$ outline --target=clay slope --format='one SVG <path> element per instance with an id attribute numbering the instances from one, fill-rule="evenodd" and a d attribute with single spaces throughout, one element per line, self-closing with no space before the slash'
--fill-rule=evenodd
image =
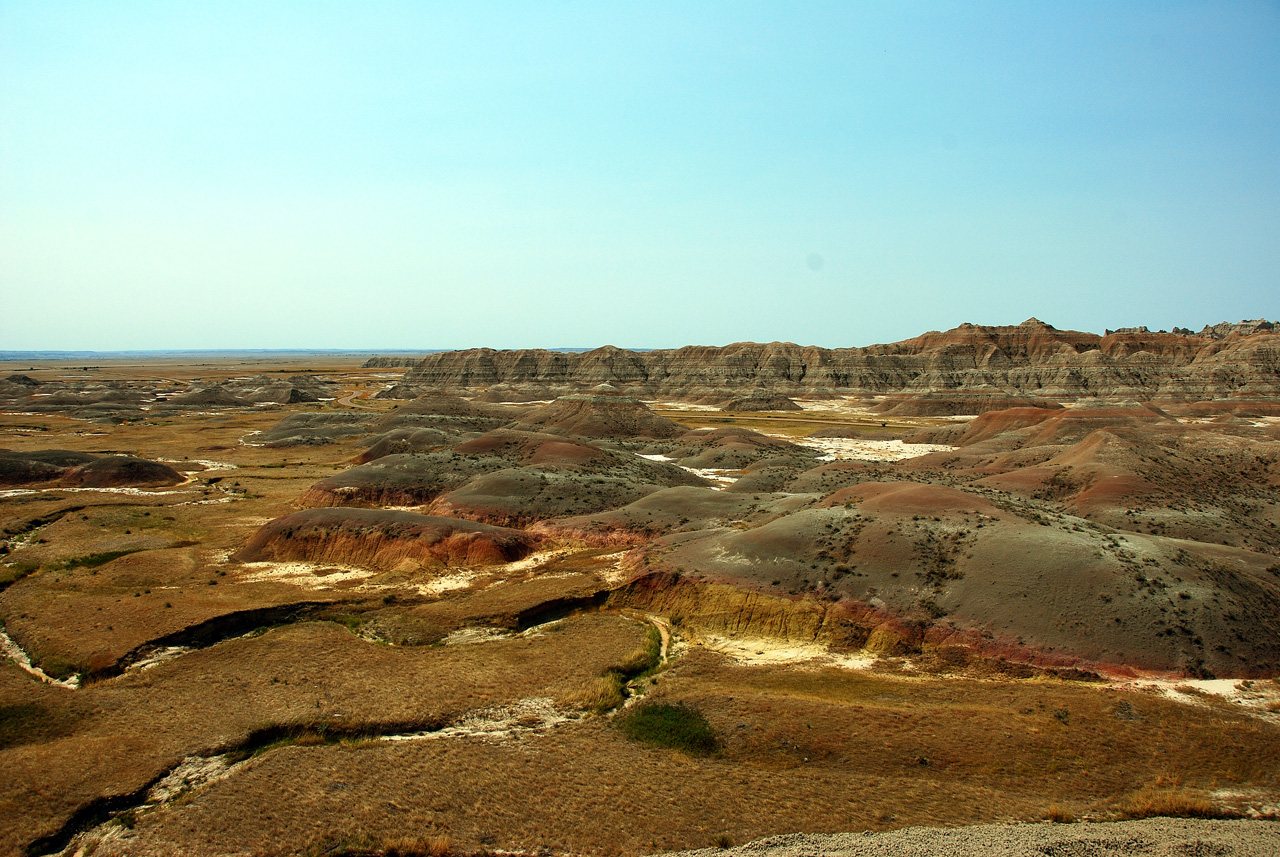
<path id="1" fill-rule="evenodd" d="M 642 403 L 630 398 L 608 395 L 569 395 L 520 416 L 518 424 L 522 428 L 552 432 L 557 434 L 595 438 L 670 438 L 683 433 L 685 429 L 672 421 L 658 416 Z"/>
<path id="2" fill-rule="evenodd" d="M 166 464 L 126 455 L 100 455 L 60 450 L 48 450 L 27 452 L 0 451 L 0 487 L 62 486 L 91 488 L 154 487 L 174 485 L 184 482 L 186 477 Z"/>
<path id="3" fill-rule="evenodd" d="M 449 390 L 464 390 L 500 386 L 562 391 L 582 390 L 604 383 L 638 397 L 679 396 L 693 399 L 767 389 L 771 394 L 792 395 L 815 391 L 860 395 L 937 392 L 978 395 L 975 401 L 1025 396 L 1058 399 L 1098 396 L 1149 399 L 1208 399 L 1244 395 L 1267 398 L 1280 396 L 1280 334 L 1256 325 L 1218 337 L 1215 332 L 1154 334 L 1142 329 L 1096 334 L 1056 329 L 1034 318 L 1016 326 L 980 326 L 968 324 L 896 343 L 862 348 L 827 349 L 784 343 L 740 343 L 723 347 L 691 346 L 679 349 L 631 352 L 609 347 L 577 354 L 536 350 L 506 351 L 478 349 L 430 354 L 406 371 L 405 384 Z"/>
<path id="4" fill-rule="evenodd" d="M 1179 420 L 1156 408 L 1135 405 L 1127 407 L 1076 407 L 1059 411 L 1020 409 L 980 416 L 955 441 L 961 449 L 905 461 L 898 471 L 910 477 L 936 479 L 939 472 L 979 489 L 995 489 L 1014 499 L 1085 518 L 1112 528 L 1280 553 L 1280 516 L 1275 507 L 1275 488 L 1280 482 L 1280 446 L 1271 428 L 1245 421 L 1212 423 Z"/>
<path id="5" fill-rule="evenodd" d="M 696 569 L 704 579 L 766 592 L 871 607 L 880 615 L 874 624 L 894 619 L 908 627 L 929 628 L 934 641 L 948 638 L 993 653 L 1046 664 L 1136 668 L 1227 675 L 1270 674 L 1280 668 L 1280 578 L 1275 557 L 1260 553 L 1150 535 L 1116 534 L 1071 516 L 1012 511 L 975 494 L 935 485 L 872 482 L 835 492 L 817 504 L 748 528 L 722 527 L 660 538 L 652 545 L 648 569 Z"/>
<path id="6" fill-rule="evenodd" d="M 233 559 L 240 562 L 273 561 L 299 561 L 351 565 L 387 570 L 403 567 L 407 559 L 414 567 L 475 566 L 519 560 L 532 551 L 538 540 L 536 536 L 470 521 L 435 517 L 399 511 L 364 509 L 310 509 L 282 517 L 263 526 Z"/>
<path id="7" fill-rule="evenodd" d="M 674 465 L 558 435 L 503 428 L 461 442 L 427 452 L 385 454 L 314 484 L 299 501 L 306 506 L 430 506 L 432 512 L 505 525 L 523 525 L 541 520 L 623 506 L 661 488 L 677 485 L 706 485 L 702 479 Z M 387 435 L 360 458 L 364 459 L 392 446 Z M 409 445 L 417 435 L 410 435 L 402 441 Z"/>

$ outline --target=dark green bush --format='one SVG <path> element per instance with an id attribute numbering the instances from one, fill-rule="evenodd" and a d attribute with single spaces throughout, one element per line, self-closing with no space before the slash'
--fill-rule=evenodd
<path id="1" fill-rule="evenodd" d="M 61 564 L 62 568 L 70 570 L 78 567 L 95 568 L 119 558 L 139 551 L 139 548 L 93 553 L 83 556 L 66 560 Z"/>
<path id="2" fill-rule="evenodd" d="M 695 756 L 706 756 L 715 754 L 719 749 L 719 743 L 711 726 L 700 712 L 685 704 L 655 703 L 641 703 L 620 722 L 620 728 L 628 739 L 679 750 Z"/>

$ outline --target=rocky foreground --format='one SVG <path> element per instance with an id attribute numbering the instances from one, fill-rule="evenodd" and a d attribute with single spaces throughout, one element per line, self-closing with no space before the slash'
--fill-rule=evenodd
<path id="1" fill-rule="evenodd" d="M 765 838 L 737 847 L 682 852 L 683 857 L 802 857 L 821 854 L 831 857 L 1002 857 L 1109 857 L 1113 855 L 1152 855 L 1158 857 L 1213 855 L 1224 857 L 1269 857 L 1280 852 L 1280 823 L 1265 821 L 1178 819 L 1163 818 L 1100 824 L 1019 824 L 987 825 L 959 828 L 909 828 L 884 833 L 798 834 Z"/>

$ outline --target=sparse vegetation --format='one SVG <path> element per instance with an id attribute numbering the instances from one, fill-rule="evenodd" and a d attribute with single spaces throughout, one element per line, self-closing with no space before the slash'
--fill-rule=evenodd
<path id="1" fill-rule="evenodd" d="M 1175 785 L 1162 785 L 1158 782 L 1133 794 L 1120 808 L 1122 817 L 1133 819 L 1154 817 L 1199 818 L 1210 819 L 1239 817 L 1238 813 L 1232 812 L 1213 802 L 1202 793 Z"/>

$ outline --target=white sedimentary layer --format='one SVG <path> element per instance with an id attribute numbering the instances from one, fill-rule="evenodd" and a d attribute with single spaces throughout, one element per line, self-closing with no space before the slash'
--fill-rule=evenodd
<path id="1" fill-rule="evenodd" d="M 820 461 L 849 460 L 864 460 L 882 462 L 893 462 L 921 456 L 936 452 L 952 451 L 956 448 L 949 445 L 905 443 L 900 440 L 872 440 L 856 438 L 823 438 L 817 437 L 795 438 L 782 435 L 772 435 L 821 452 Z"/>

